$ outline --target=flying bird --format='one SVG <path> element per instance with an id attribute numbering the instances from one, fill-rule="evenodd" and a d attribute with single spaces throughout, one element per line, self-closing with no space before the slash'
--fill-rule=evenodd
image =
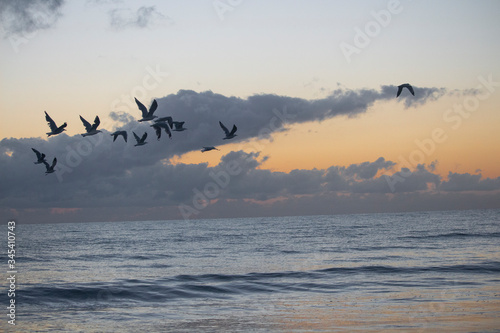
<path id="1" fill-rule="evenodd" d="M 37 157 L 37 161 L 33 163 L 36 164 L 40 164 L 45 162 L 46 161 L 45 159 L 46 155 L 33 148 L 31 148 L 36 155 Z"/>
<path id="2" fill-rule="evenodd" d="M 52 119 L 47 113 L 45 110 L 45 118 L 48 123 L 49 126 L 51 131 L 45 134 L 49 135 L 47 136 L 49 137 L 52 135 L 56 135 L 62 133 L 67 125 L 66 121 L 63 125 L 62 125 L 58 127 L 54 121 Z"/>
<path id="3" fill-rule="evenodd" d="M 171 129 L 173 128 L 173 120 L 171 116 L 166 116 L 168 117 L 162 117 L 155 120 L 153 121 L 156 123 L 167 122 Z"/>
<path id="4" fill-rule="evenodd" d="M 399 97 L 403 89 L 403 88 L 407 88 L 414 97 L 415 94 L 413 88 L 410 84 L 406 83 L 398 86 L 397 96 L 395 97 Z"/>
<path id="5" fill-rule="evenodd" d="M 183 127 L 183 126 L 185 122 L 184 121 L 180 122 L 176 121 L 173 121 L 172 123 L 174 126 L 175 127 L 171 129 L 174 131 L 183 131 L 188 129 Z"/>
<path id="6" fill-rule="evenodd" d="M 148 111 L 146 107 L 139 101 L 135 98 L 135 101 L 139 109 L 141 110 L 142 114 L 142 119 L 138 120 L 139 122 L 152 120 L 158 116 L 153 115 L 156 110 L 158 105 L 155 99 L 153 101 Z"/>
<path id="7" fill-rule="evenodd" d="M 238 135 L 235 134 L 235 133 L 237 130 L 237 129 L 236 125 L 233 125 L 233 127 L 231 131 L 229 131 L 219 120 L 219 123 L 221 127 L 225 133 L 226 136 L 222 139 L 231 139 Z"/>
<path id="8" fill-rule="evenodd" d="M 137 142 L 137 144 L 133 146 L 139 146 L 147 144 L 147 142 L 145 141 L 147 137 L 147 132 L 145 132 L 143 136 L 141 137 L 143 138 L 139 138 L 135 132 L 133 132 L 133 134 Z"/>
<path id="9" fill-rule="evenodd" d="M 159 122 L 149 126 L 154 128 L 156 132 L 157 138 L 159 140 L 160 140 L 162 127 L 171 139 L 172 134 L 171 133 L 170 128 L 168 124 L 164 122 Z"/>
<path id="10" fill-rule="evenodd" d="M 113 136 L 113 142 L 115 142 L 116 138 L 121 135 L 124 139 L 125 142 L 127 142 L 127 132 L 125 131 L 116 131 L 110 135 Z"/>
<path id="11" fill-rule="evenodd" d="M 43 161 L 43 165 L 44 164 L 46 168 L 46 172 L 45 173 L 46 175 L 54 172 L 55 171 L 54 168 L 57 163 L 57 158 L 54 158 L 52 163 L 53 164 L 49 166 L 49 164 L 45 161 Z"/>
<path id="12" fill-rule="evenodd" d="M 202 150 L 200 151 L 203 152 L 214 150 L 220 150 L 212 146 L 204 146 Z"/>
<path id="13" fill-rule="evenodd" d="M 91 125 L 88 121 L 86 121 L 80 114 L 80 118 L 87 132 L 88 133 L 81 134 L 83 137 L 88 136 L 94 135 L 101 132 L 100 130 L 97 130 L 98 125 L 99 127 L 100 121 L 100 120 L 98 116 L 95 117 L 94 122 L 95 123 Z"/>

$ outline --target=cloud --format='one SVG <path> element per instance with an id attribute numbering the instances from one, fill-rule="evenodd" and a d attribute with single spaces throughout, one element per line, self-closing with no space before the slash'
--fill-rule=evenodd
<path id="1" fill-rule="evenodd" d="M 339 116 L 355 117 L 365 112 L 377 101 L 394 100 L 397 87 L 393 86 L 384 86 L 381 90 L 365 89 L 356 90 L 338 89 L 325 98 L 310 100 L 299 98 L 269 94 L 258 94 L 246 98 L 230 97 L 208 91 L 202 92 L 197 92 L 190 90 L 181 90 L 174 94 L 156 99 L 158 103 L 158 110 L 154 113 L 160 117 L 171 116 L 178 121 L 184 121 L 188 131 L 181 133 L 174 133 L 183 139 L 172 140 L 167 151 L 167 156 L 179 155 L 193 150 L 197 150 L 206 145 L 220 145 L 223 134 L 218 124 L 220 120 L 229 128 L 235 123 L 238 127 L 238 136 L 230 142 L 244 142 L 254 138 L 265 139 L 270 139 L 273 133 L 286 130 L 287 126 L 307 122 L 315 121 L 319 122 Z M 132 99 L 129 103 L 122 101 L 115 106 L 121 113 L 111 113 L 111 118 L 117 121 L 121 121 L 125 127 L 133 128 L 139 125 L 136 120 L 141 115 Z M 436 88 L 420 88 L 422 95 L 415 98 L 422 104 L 437 97 L 430 93 Z M 149 105 L 151 101 L 141 100 L 145 105 Z M 163 157 L 166 151 L 162 149 L 161 153 Z M 405 101 L 406 97 L 397 100 Z M 123 123 L 130 119 L 128 124 Z"/>
<path id="2" fill-rule="evenodd" d="M 468 191 L 482 191 L 488 199 L 498 194 L 500 179 L 484 179 L 479 175 L 451 173 L 445 181 L 435 172 L 436 161 L 427 166 L 421 164 L 414 170 L 394 170 L 395 163 L 382 157 L 375 160 L 344 166 L 333 165 L 326 169 L 296 170 L 287 173 L 261 169 L 262 162 L 270 157 L 242 151 L 224 151 L 223 133 L 218 123 L 220 119 L 227 126 L 238 125 L 238 136 L 230 142 L 239 142 L 243 145 L 256 138 L 270 138 L 273 133 L 285 130 L 289 125 L 312 121 L 320 121 L 338 116 L 355 116 L 363 113 L 376 101 L 394 99 L 393 92 L 362 89 L 354 91 L 340 90 L 325 98 L 312 100 L 265 94 L 255 95 L 245 99 L 206 92 L 199 93 L 186 90 L 158 99 L 157 116 L 172 116 L 175 120 L 186 121 L 187 131 L 173 133 L 172 139 L 165 137 L 158 141 L 149 123 L 137 121 L 140 111 L 125 104 L 109 116 L 122 129 L 129 132 L 129 140 L 126 144 L 120 137 L 115 143 L 106 129 L 101 133 L 91 137 L 69 136 L 64 133 L 47 139 L 37 138 L 6 138 L 0 141 L 0 210 L 6 214 L 34 218 L 44 212 L 53 219 L 69 218 L 82 221 L 113 219 L 182 218 L 179 207 L 183 205 L 198 211 L 189 218 L 229 216 L 258 209 L 260 213 L 273 215 L 296 211 L 301 207 L 306 212 L 312 212 L 310 207 L 318 207 L 316 213 L 332 213 L 355 209 L 355 204 L 364 205 L 357 210 L 404 209 L 402 198 L 423 203 L 423 207 L 433 207 L 436 203 L 428 198 L 438 198 L 450 208 L 452 201 L 446 201 L 453 196 L 459 203 Z M 204 145 L 218 146 L 223 154 L 219 164 L 214 166 L 206 164 L 173 164 L 169 161 L 173 156 L 200 149 Z M 32 147 L 46 154 L 48 162 L 57 157 L 56 173 L 44 176 L 44 165 L 34 165 L 35 157 Z M 144 132 L 148 132 L 147 145 L 135 148 L 132 130 L 141 136 Z M 63 120 L 83 129 L 77 116 Z M 472 200 L 468 207 L 474 207 L 476 200 Z M 150 101 L 142 100 L 148 106 Z"/>
<path id="3" fill-rule="evenodd" d="M 150 28 L 162 24 L 173 24 L 173 21 L 170 17 L 166 16 L 157 10 L 155 6 L 142 6 L 135 11 L 128 9 L 121 8 L 119 9 L 113 9 L 109 11 L 110 25 L 114 28 L 119 30 L 131 27 L 140 28 Z"/>
<path id="4" fill-rule="evenodd" d="M 22 35 L 36 32 L 36 31 L 49 28 L 53 26 L 61 16 L 60 10 L 65 2 L 64 0 L 26 0 L 20 1 L 0 0 L 0 16 L 2 23 L 2 25 L 6 35 Z"/>
<path id="5" fill-rule="evenodd" d="M 346 174 L 350 176 L 354 176 L 360 179 L 370 179 L 374 177 L 379 170 L 388 170 L 392 168 L 392 167 L 396 165 L 395 163 L 390 161 L 386 161 L 382 156 L 374 162 L 366 162 L 359 164 L 354 164 L 350 166 L 345 170 Z"/>
<path id="6" fill-rule="evenodd" d="M 489 191 L 500 190 L 500 178 L 493 179 L 489 178 L 483 179 L 481 174 L 473 175 L 468 173 L 462 174 L 455 173 L 449 172 L 448 180 L 441 184 L 440 189 L 444 191 Z"/>

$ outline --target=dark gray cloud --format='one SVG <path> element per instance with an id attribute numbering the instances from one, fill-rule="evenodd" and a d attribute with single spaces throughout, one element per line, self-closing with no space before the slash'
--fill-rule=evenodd
<path id="1" fill-rule="evenodd" d="M 493 179 L 489 178 L 483 179 L 482 174 L 475 174 L 475 175 L 467 173 L 463 174 L 454 173 L 450 172 L 448 175 L 448 180 L 441 184 L 440 189 L 444 191 L 489 191 L 500 190 L 500 178 Z"/>
<path id="2" fill-rule="evenodd" d="M 109 10 L 110 26 L 116 29 L 122 29 L 131 27 L 140 28 L 150 28 L 158 25 L 165 24 L 171 25 L 174 21 L 169 17 L 164 15 L 154 6 L 142 6 L 136 10 L 121 8 Z"/>
<path id="3" fill-rule="evenodd" d="M 186 214 L 191 218 L 226 216 L 246 212 L 252 207 L 260 207 L 262 213 L 274 206 L 276 214 L 287 209 L 294 213 L 300 206 L 307 212 L 313 207 L 318 207 L 317 213 L 330 213 L 330 206 L 342 210 L 338 203 L 350 200 L 365 205 L 359 211 L 389 207 L 388 200 L 395 204 L 401 198 L 411 198 L 431 206 L 430 196 L 439 196 L 440 201 L 450 197 L 446 194 L 458 196 L 464 191 L 480 191 L 494 194 L 499 188 L 500 179 L 484 179 L 480 176 L 467 174 L 450 174 L 445 182 L 435 171 L 436 160 L 428 166 L 420 165 L 414 170 L 404 169 L 394 172 L 395 163 L 382 157 L 375 160 L 347 166 L 332 166 L 324 170 L 293 170 L 289 173 L 260 169 L 261 163 L 270 157 L 241 151 L 225 151 L 222 129 L 218 125 L 219 120 L 229 126 L 238 125 L 237 137 L 230 142 L 248 143 L 248 139 L 269 137 L 273 132 L 286 130 L 288 125 L 311 121 L 319 121 L 341 115 L 354 116 L 363 113 L 376 101 L 394 98 L 393 93 L 372 90 L 338 91 L 325 99 L 311 100 L 272 95 L 257 95 L 244 99 L 207 92 L 199 93 L 183 90 L 158 100 L 157 116 L 172 116 L 175 120 L 186 121 L 187 132 L 173 132 L 172 140 L 165 136 L 158 141 L 148 122 L 139 123 L 140 110 L 113 111 L 110 115 L 116 126 L 129 132 L 129 140 L 126 144 L 120 137 L 114 143 L 108 131 L 89 137 L 61 134 L 46 140 L 39 138 L 6 138 L 0 141 L 0 210 L 6 214 L 33 218 L 33 211 L 46 212 L 45 223 L 52 218 L 101 221 L 106 220 L 162 218 L 182 218 L 180 207 L 192 207 Z M 172 156 L 199 149 L 206 145 L 215 145 L 222 150 L 208 153 L 221 154 L 222 158 L 218 165 L 210 167 L 206 164 L 171 164 Z M 45 166 L 32 163 L 36 160 L 32 147 L 46 154 L 49 161 L 57 157 L 56 173 L 44 176 Z M 135 148 L 132 130 L 140 136 L 148 132 L 147 145 Z M 84 129 L 78 117 L 64 119 L 70 127 Z M 138 214 L 127 217 L 133 210 Z M 148 106 L 151 101 L 142 101 Z M 395 205 L 394 211 L 402 207 Z M 39 122 L 44 122 L 42 114 Z"/>
<path id="4" fill-rule="evenodd" d="M 24 0 L 20 1 L 4 0 L 0 0 L 0 16 L 2 23 L 2 25 L 6 35 L 23 35 L 33 33 L 39 30 L 47 29 L 53 26 L 61 16 L 61 9 L 65 1 L 63 0 Z"/>
<path id="5" fill-rule="evenodd" d="M 367 111 L 375 102 L 394 99 L 398 87 L 392 86 L 385 86 L 380 90 L 366 89 L 354 90 L 338 89 L 325 98 L 311 100 L 271 94 L 260 94 L 251 96 L 245 99 L 236 97 L 229 97 L 209 91 L 199 92 L 184 90 L 161 98 L 157 98 L 158 108 L 155 114 L 160 117 L 171 116 L 176 120 L 185 122 L 188 131 L 174 134 L 181 139 L 171 141 L 167 154 L 176 155 L 195 150 L 207 145 L 219 145 L 226 142 L 221 140 L 224 135 L 218 124 L 220 120 L 229 128 L 234 124 L 238 125 L 237 137 L 231 142 L 243 142 L 253 138 L 269 138 L 272 133 L 286 130 L 287 125 L 313 121 L 319 122 L 338 116 L 355 117 Z M 398 99 L 404 102 L 410 98 L 418 100 L 422 104 L 437 97 L 431 93 L 437 88 L 419 88 L 421 95 L 414 97 L 402 96 Z M 132 100 L 130 104 L 123 103 L 115 105 L 117 109 L 124 110 L 135 118 L 139 118 L 140 114 L 138 109 L 129 105 L 136 105 Z M 126 120 L 126 115 L 122 113 L 119 119 L 117 114 L 111 115 L 113 119 L 120 120 Z M 135 120 L 126 125 L 131 128 L 138 125 Z M 151 101 L 142 100 L 143 104 L 149 105 Z"/>

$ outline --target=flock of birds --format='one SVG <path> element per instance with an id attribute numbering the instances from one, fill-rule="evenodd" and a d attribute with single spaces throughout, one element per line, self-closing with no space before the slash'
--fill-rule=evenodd
<path id="1" fill-rule="evenodd" d="M 140 101 L 135 98 L 135 102 L 142 113 L 142 117 L 138 122 L 151 121 L 155 122 L 151 126 L 155 130 L 158 141 L 161 137 L 162 129 L 171 139 L 172 135 L 171 131 L 183 131 L 187 130 L 184 126 L 185 121 L 174 121 L 170 116 L 158 118 L 154 113 L 159 105 L 155 99 L 148 110 Z M 33 148 L 32 149 L 37 158 L 36 164 L 44 164 L 46 168 L 45 175 L 55 172 L 55 167 L 57 163 L 57 159 L 55 156 L 50 166 L 46 159 L 46 155 Z M 101 132 L 97 129 L 100 124 L 100 120 L 98 116 L 95 117 L 93 124 L 91 124 L 80 115 L 80 118 L 85 128 L 86 132 L 81 134 L 83 137 L 95 135 Z M 66 122 L 58 127 L 56 124 L 45 110 L 45 118 L 51 131 L 46 133 L 48 137 L 59 134 L 65 131 L 67 126 Z M 236 137 L 237 126 L 235 124 L 230 131 L 220 120 L 219 124 L 225 135 L 224 140 L 228 140 Z M 137 143 L 133 146 L 141 146 L 146 144 L 147 131 L 140 137 L 134 132 L 132 132 Z M 407 88 L 412 95 L 415 95 L 413 88 L 410 84 L 406 83 L 398 86 L 396 97 L 399 97 L 403 89 Z M 118 136 L 122 136 L 126 143 L 129 136 L 126 131 L 120 130 L 111 134 L 114 143 Z M 218 149 L 213 146 L 204 146 L 200 152 L 205 152 Z"/>

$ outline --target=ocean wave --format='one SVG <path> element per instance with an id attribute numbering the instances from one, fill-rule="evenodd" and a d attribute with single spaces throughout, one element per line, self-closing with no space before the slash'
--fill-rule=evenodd
<path id="1" fill-rule="evenodd" d="M 19 289 L 19 301 L 24 304 L 58 306 L 62 303 L 66 306 L 83 307 L 105 306 L 115 302 L 126 303 L 136 302 L 145 303 L 167 302 L 173 300 L 197 298 L 226 298 L 238 295 L 262 293 L 311 292 L 331 293 L 343 291 L 350 288 L 371 285 L 381 292 L 387 291 L 389 287 L 403 286 L 408 287 L 436 287 L 447 283 L 446 279 L 432 279 L 426 278 L 430 272 L 441 274 L 448 272 L 452 278 L 460 274 L 500 274 L 500 262 L 483 262 L 485 263 L 443 266 L 403 267 L 376 265 L 368 265 L 356 267 L 334 267 L 310 271 L 264 272 L 257 272 L 245 274 L 218 274 L 180 275 L 155 279 L 127 279 L 108 282 L 71 283 L 38 285 L 26 285 Z M 379 279 L 380 275 L 405 276 L 409 274 L 416 275 L 411 280 Z M 364 281 L 357 281 L 355 276 L 362 276 Z"/>

